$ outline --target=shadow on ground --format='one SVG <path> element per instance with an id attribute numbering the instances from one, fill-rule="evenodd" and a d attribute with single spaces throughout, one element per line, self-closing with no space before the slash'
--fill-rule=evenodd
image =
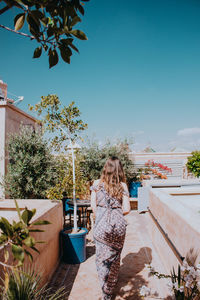
<path id="1" fill-rule="evenodd" d="M 122 264 L 120 268 L 117 286 L 115 293 L 116 297 L 115 298 L 116 300 L 118 299 L 137 300 L 142 299 L 139 293 L 140 288 L 144 285 L 147 285 L 148 283 L 139 273 L 145 268 L 145 264 L 151 263 L 152 259 L 151 249 L 147 247 L 143 247 L 136 253 L 130 253 L 123 258 L 122 260 Z"/>
<path id="2" fill-rule="evenodd" d="M 151 263 L 152 259 L 152 252 L 151 248 L 147 247 L 143 247 L 136 253 L 130 253 L 123 258 L 122 260 L 122 264 L 120 268 L 117 286 L 115 291 L 115 295 L 114 299 L 117 300 L 121 299 L 132 300 L 141 300 L 142 298 L 140 295 L 140 289 L 143 285 L 147 285 L 148 287 L 148 281 L 144 279 L 142 275 L 138 274 L 145 268 L 145 264 L 147 264 Z M 173 300 L 170 296 L 162 300 Z"/>

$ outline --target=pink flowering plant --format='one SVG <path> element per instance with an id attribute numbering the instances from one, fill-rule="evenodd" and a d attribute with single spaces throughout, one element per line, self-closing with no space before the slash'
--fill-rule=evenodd
<path id="1" fill-rule="evenodd" d="M 149 174 L 152 174 L 155 178 L 162 179 L 167 179 L 167 175 L 166 174 L 172 173 L 172 169 L 160 163 L 155 162 L 152 160 L 148 160 L 145 164 L 145 172 Z"/>
<path id="2" fill-rule="evenodd" d="M 182 265 L 178 267 L 178 272 L 176 275 L 174 268 L 170 275 L 162 274 L 154 270 L 154 268 L 150 265 L 146 265 L 147 268 L 149 268 L 149 275 L 151 276 L 155 276 L 160 279 L 165 278 L 170 278 L 171 280 L 172 281 L 168 284 L 169 290 L 173 293 L 176 300 L 196 300 L 200 299 L 200 264 L 196 265 L 197 266 L 192 265 L 185 260 L 184 260 Z M 140 290 L 140 295 L 144 298 L 148 296 L 153 296 L 151 292 L 151 289 L 145 286 L 142 286 Z M 162 299 L 163 298 L 153 297 L 158 299 Z"/>

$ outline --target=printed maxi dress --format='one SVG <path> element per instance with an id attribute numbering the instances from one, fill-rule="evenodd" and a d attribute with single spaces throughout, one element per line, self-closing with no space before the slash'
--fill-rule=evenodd
<path id="1" fill-rule="evenodd" d="M 122 205 L 120 201 L 110 196 L 106 191 L 103 184 L 99 184 L 98 186 L 93 186 L 90 188 L 96 192 L 97 205 L 96 218 L 94 228 L 94 238 L 96 246 L 96 265 L 104 300 L 109 300 L 111 299 L 117 282 L 120 265 L 120 257 L 124 242 L 126 232 L 126 228 L 127 224 L 124 218 L 122 210 Z M 128 195 L 125 191 L 124 194 Z"/>

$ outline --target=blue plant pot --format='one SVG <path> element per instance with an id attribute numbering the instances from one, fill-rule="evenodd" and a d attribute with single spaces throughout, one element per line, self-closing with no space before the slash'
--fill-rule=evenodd
<path id="1" fill-rule="evenodd" d="M 131 182 L 129 187 L 130 197 L 137 198 L 138 196 L 138 187 L 141 187 L 141 182 L 137 181 L 139 182 Z"/>
<path id="2" fill-rule="evenodd" d="M 62 242 L 63 250 L 63 261 L 70 264 L 79 264 L 85 261 L 86 259 L 86 235 L 88 231 L 86 228 L 79 228 L 79 230 L 84 230 L 84 232 L 78 233 L 80 232 L 74 233 L 65 233 L 66 229 L 61 231 Z"/>

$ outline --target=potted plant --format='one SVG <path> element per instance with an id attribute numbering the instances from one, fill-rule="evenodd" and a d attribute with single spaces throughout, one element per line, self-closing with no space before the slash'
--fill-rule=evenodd
<path id="1" fill-rule="evenodd" d="M 78 228 L 77 223 L 77 213 L 76 190 L 76 183 L 75 160 L 74 145 L 81 131 L 85 130 L 88 126 L 80 119 L 78 119 L 80 115 L 79 109 L 74 105 L 74 101 L 67 106 L 62 107 L 61 103 L 59 99 L 56 95 L 47 95 L 49 96 L 42 97 L 40 103 L 30 107 L 30 110 L 35 110 L 39 116 L 43 116 L 41 121 L 43 124 L 45 129 L 49 132 L 53 134 L 51 141 L 55 151 L 63 150 L 69 153 L 69 148 L 70 148 L 72 167 L 73 204 L 74 208 L 74 223 L 71 232 L 64 230 L 61 233 L 63 244 L 63 252 L 68 251 L 67 255 L 64 255 L 65 261 L 67 260 L 68 263 L 79 263 L 85 260 L 86 239 L 87 229 L 85 228 Z"/>

